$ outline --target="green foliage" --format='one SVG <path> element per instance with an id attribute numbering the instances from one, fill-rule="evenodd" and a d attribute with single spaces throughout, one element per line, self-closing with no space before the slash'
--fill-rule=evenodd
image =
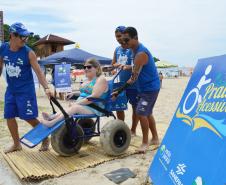
<path id="1" fill-rule="evenodd" d="M 9 41 L 9 25 L 5 24 L 3 25 L 4 35 L 4 41 L 7 42 Z"/>
<path id="2" fill-rule="evenodd" d="M 34 48 L 33 44 L 39 40 L 40 38 L 40 36 L 38 35 L 32 35 L 34 36 L 29 36 L 29 38 L 27 44 L 28 46 L 34 50 Z"/>
<path id="3" fill-rule="evenodd" d="M 40 39 L 40 36 L 38 35 L 31 35 L 33 36 L 29 36 L 29 38 L 26 44 L 31 48 L 34 50 L 34 48 L 33 44 Z M 9 40 L 9 28 L 10 26 L 6 24 L 3 25 L 4 33 L 4 42 L 8 42 Z"/>
<path id="4" fill-rule="evenodd" d="M 159 59 L 155 57 L 154 58 L 155 63 L 156 62 L 161 60 Z"/>

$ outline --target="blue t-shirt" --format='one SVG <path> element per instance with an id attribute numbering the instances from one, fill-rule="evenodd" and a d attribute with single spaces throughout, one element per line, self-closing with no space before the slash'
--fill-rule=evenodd
<path id="1" fill-rule="evenodd" d="M 120 46 L 116 48 L 115 53 L 116 63 L 124 65 L 129 65 L 133 66 L 133 54 L 131 50 L 129 49 L 122 48 L 121 46 Z M 120 82 L 122 82 L 126 83 L 129 79 L 131 76 L 131 74 L 132 70 L 124 70 L 119 74 Z M 135 82 L 134 84 L 127 88 L 130 89 L 137 89 L 137 83 Z"/>
<path id="2" fill-rule="evenodd" d="M 138 91 L 141 92 L 145 92 L 156 91 L 160 89 L 160 82 L 159 77 L 155 63 L 153 58 L 149 50 L 144 46 L 140 43 L 138 46 L 138 47 L 134 53 L 134 59 L 138 53 L 143 52 L 147 54 L 148 56 L 148 60 L 147 64 L 144 65 L 139 75 L 138 80 Z"/>
<path id="3" fill-rule="evenodd" d="M 10 46 L 9 43 L 5 43 L 1 45 L 0 50 L 0 57 L 3 59 L 4 67 L 5 65 L 7 84 L 8 84 L 7 89 L 8 90 L 13 93 L 18 93 L 25 92 L 30 93 L 35 92 L 35 89 L 31 65 L 29 59 L 29 52 L 32 50 L 27 46 L 25 45 L 15 52 L 10 50 Z"/>

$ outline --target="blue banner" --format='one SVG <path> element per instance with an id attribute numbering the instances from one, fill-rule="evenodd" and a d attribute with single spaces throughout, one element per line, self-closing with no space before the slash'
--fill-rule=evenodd
<path id="1" fill-rule="evenodd" d="M 161 145 L 156 154 L 149 170 L 149 174 L 154 184 L 155 185 L 226 185 L 226 66 L 226 55 L 199 60 L 196 66 L 182 98 L 176 111 Z"/>
<path id="2" fill-rule="evenodd" d="M 54 78 L 54 84 L 57 92 L 71 92 L 71 85 L 70 72 L 71 64 L 61 64 L 59 65 L 55 65 Z"/>

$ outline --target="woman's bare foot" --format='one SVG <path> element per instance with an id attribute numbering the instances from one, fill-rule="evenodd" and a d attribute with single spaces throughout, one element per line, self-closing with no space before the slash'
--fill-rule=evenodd
<path id="1" fill-rule="evenodd" d="M 40 147 L 39 151 L 48 151 L 49 149 L 49 140 L 47 137 L 42 143 L 41 147 Z"/>
<path id="2" fill-rule="evenodd" d="M 4 152 L 5 154 L 13 152 L 22 150 L 22 146 L 19 144 L 17 145 L 13 144 L 12 146 L 4 150 Z"/>
<path id="3" fill-rule="evenodd" d="M 49 121 L 47 120 L 41 119 L 40 122 L 44 125 L 48 127 L 51 127 L 55 124 L 51 122 L 53 121 Z"/>
<path id="4" fill-rule="evenodd" d="M 150 144 L 145 144 L 143 143 L 139 148 L 137 151 L 139 152 L 137 153 L 145 154 L 148 149 L 149 145 Z"/>
<path id="5" fill-rule="evenodd" d="M 149 146 L 150 144 L 150 146 L 153 145 L 160 145 L 160 143 L 159 139 L 154 139 L 150 140 Z"/>
<path id="6" fill-rule="evenodd" d="M 51 119 L 49 114 L 45 112 L 42 112 L 42 116 L 44 120 L 50 121 Z"/>

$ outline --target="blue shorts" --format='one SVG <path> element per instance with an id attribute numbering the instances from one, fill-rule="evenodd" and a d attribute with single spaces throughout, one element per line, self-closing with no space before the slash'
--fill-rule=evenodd
<path id="1" fill-rule="evenodd" d="M 138 102 L 136 108 L 136 114 L 139 115 L 144 116 L 148 116 L 152 114 L 153 108 L 157 99 L 159 92 L 159 90 L 155 91 L 147 92 L 143 93 L 139 93 L 138 98 Z"/>
<path id="2" fill-rule="evenodd" d="M 29 120 L 34 119 L 38 117 L 38 109 L 36 97 L 35 91 L 34 93 L 11 93 L 10 91 L 6 91 L 5 96 L 4 114 L 4 118 L 7 119 L 18 117 L 21 119 L 25 120 Z"/>
<path id="3" fill-rule="evenodd" d="M 126 94 L 128 102 L 134 107 L 136 107 L 138 101 L 137 97 L 138 95 L 138 91 L 135 89 L 126 89 Z"/>

